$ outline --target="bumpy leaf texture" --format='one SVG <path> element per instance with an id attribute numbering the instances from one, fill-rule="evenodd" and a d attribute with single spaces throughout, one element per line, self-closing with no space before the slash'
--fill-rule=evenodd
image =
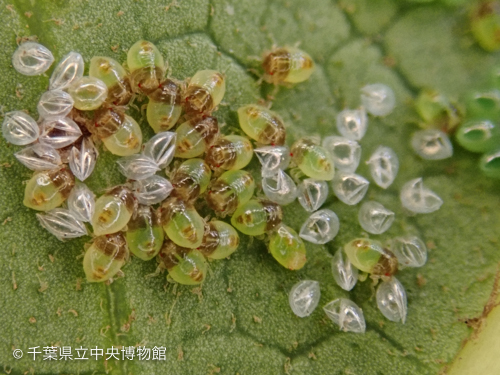
<path id="1" fill-rule="evenodd" d="M 21 148 L 0 141 L 0 367 L 11 374 L 34 373 L 75 373 L 150 374 L 155 373 L 192 374 L 214 373 L 235 374 L 435 374 L 452 360 L 471 331 L 462 320 L 480 314 L 492 288 L 500 238 L 499 183 L 483 177 L 477 167 L 477 157 L 456 147 L 454 158 L 441 161 L 423 161 L 410 150 L 409 141 L 418 121 L 411 102 L 421 88 L 432 87 L 458 99 L 482 81 L 499 57 L 482 51 L 467 33 L 467 17 L 461 8 L 448 8 L 438 3 L 412 4 L 394 0 L 313 1 L 293 0 L 185 0 L 173 1 L 77 0 L 46 2 L 1 0 L 0 5 L 0 102 L 3 113 L 22 108 L 35 115 L 38 98 L 48 88 L 48 76 L 26 77 L 15 72 L 10 61 L 18 37 L 35 36 L 54 53 L 56 61 L 71 50 L 82 54 L 87 65 L 93 55 L 107 55 L 124 62 L 127 48 L 140 39 L 152 40 L 168 60 L 172 75 L 182 80 L 200 69 L 218 69 L 227 75 L 227 93 L 216 117 L 228 125 L 222 130 L 227 134 L 237 128 L 237 107 L 255 102 L 274 90 L 270 85 L 257 86 L 258 77 L 248 69 L 258 69 L 258 57 L 273 45 L 293 45 L 297 42 L 316 59 L 317 68 L 311 79 L 290 89 L 280 88 L 272 107 L 288 122 L 288 143 L 304 134 L 334 135 L 336 113 L 344 108 L 359 106 L 359 89 L 366 84 L 380 82 L 390 85 L 397 95 L 397 110 L 385 119 L 372 119 L 363 142 L 362 165 L 357 172 L 369 178 L 368 167 L 363 163 L 380 144 L 393 148 L 400 158 L 401 170 L 393 185 L 385 191 L 372 184 L 365 199 L 374 199 L 396 213 L 397 220 L 388 232 L 376 237 L 383 240 L 411 232 L 424 238 L 429 247 L 429 263 L 420 269 L 406 269 L 398 275 L 408 294 L 408 315 L 406 325 L 390 322 L 378 311 L 369 282 L 360 283 L 349 293 L 336 286 L 330 270 L 330 256 L 346 242 L 361 235 L 356 206 L 347 206 L 331 196 L 323 207 L 337 212 L 342 228 L 334 241 L 325 245 L 307 244 L 308 262 L 303 269 L 295 273 L 282 268 L 268 253 L 263 243 L 243 236 L 240 248 L 230 259 L 211 263 L 209 276 L 201 288 L 168 284 L 164 275 L 144 278 L 156 270 L 156 261 L 144 262 L 134 257 L 123 269 L 126 275 L 110 285 L 86 283 L 81 257 L 87 237 L 62 243 L 39 226 L 34 212 L 22 205 L 24 184 L 32 173 L 12 155 Z M 289 310 L 287 293 L 297 280 L 319 280 L 322 289 L 320 308 L 335 298 L 350 298 L 363 309 L 367 327 L 364 336 L 340 332 L 319 308 L 308 318 L 300 319 Z M 131 346 L 166 347 L 166 360 L 100 360 L 44 361 L 27 354 L 29 347 L 54 345 L 81 348 Z M 445 200 L 441 210 L 428 215 L 406 216 L 399 202 L 398 193 L 404 182 L 419 176 Z M 86 184 L 99 195 L 106 188 L 125 181 L 112 155 L 101 150 L 97 166 Z M 285 223 L 298 231 L 307 214 L 297 201 L 285 208 Z M 148 140 L 153 133 L 139 112 L 132 112 Z M 11 353 L 16 348 L 26 353 L 18 361 Z M 258 178 L 258 161 L 254 158 L 250 166 Z"/>

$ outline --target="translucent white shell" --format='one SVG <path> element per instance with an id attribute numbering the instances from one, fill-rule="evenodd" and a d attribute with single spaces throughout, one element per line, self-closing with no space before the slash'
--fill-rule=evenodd
<path id="1" fill-rule="evenodd" d="M 326 181 L 319 180 L 308 178 L 301 182 L 298 186 L 298 201 L 306 211 L 311 212 L 317 211 L 326 200 L 328 196 L 328 185 Z"/>
<path id="2" fill-rule="evenodd" d="M 135 155 L 126 156 L 121 158 L 117 160 L 117 164 L 119 165 L 120 171 L 123 175 L 129 179 L 136 180 L 143 180 L 155 174 L 155 173 L 161 169 L 157 165 L 154 160 L 144 155 L 140 154 L 133 154 Z"/>
<path id="3" fill-rule="evenodd" d="M 76 183 L 69 195 L 67 201 L 68 208 L 78 220 L 85 222 L 90 222 L 95 210 L 95 195 L 85 184 L 81 183 Z"/>
<path id="4" fill-rule="evenodd" d="M 143 155 L 153 160 L 156 165 L 160 168 L 164 168 L 170 164 L 173 159 L 175 153 L 176 141 L 176 132 L 162 132 L 157 134 L 148 141 L 144 145 Z"/>
<path id="5" fill-rule="evenodd" d="M 320 291 L 319 284 L 317 281 L 309 280 L 303 280 L 293 286 L 289 294 L 289 303 L 291 308 L 295 315 L 302 318 L 311 315 L 316 308 L 319 302 L 321 294 Z"/>
<path id="6" fill-rule="evenodd" d="M 393 276 L 390 281 L 383 281 L 379 286 L 376 293 L 377 306 L 384 316 L 391 321 L 397 322 L 401 321 L 404 325 L 407 314 L 407 299 L 405 290 L 402 284 Z"/>
<path id="7" fill-rule="evenodd" d="M 338 285 L 344 290 L 349 291 L 356 285 L 358 278 L 358 269 L 353 266 L 350 261 L 349 258 L 344 256 L 342 249 L 339 249 L 335 254 L 332 260 L 332 273 L 335 280 Z"/>
<path id="8" fill-rule="evenodd" d="M 17 145 L 26 145 L 35 142 L 41 133 L 38 125 L 34 119 L 23 111 L 13 111 L 5 114 L 4 120 L 2 126 L 2 133 L 7 142 Z"/>
<path id="9" fill-rule="evenodd" d="M 392 89 L 388 86 L 384 84 L 377 83 L 364 86 L 361 90 L 361 101 L 367 112 L 375 116 L 386 116 L 390 114 L 395 107 L 396 103 L 395 95 Z"/>
<path id="10" fill-rule="evenodd" d="M 69 158 L 69 166 L 75 177 L 82 181 L 89 177 L 93 171 L 97 162 L 98 152 L 95 146 L 90 138 L 83 138 L 79 148 L 75 146 L 72 147 Z"/>
<path id="11" fill-rule="evenodd" d="M 300 237 L 309 242 L 316 244 L 324 244 L 332 240 L 338 233 L 340 224 L 337 215 L 332 211 L 328 209 L 322 209 L 311 214 L 304 223 L 301 228 L 299 235 Z"/>
<path id="12" fill-rule="evenodd" d="M 56 117 L 64 117 L 70 113 L 73 107 L 74 102 L 72 98 L 69 94 L 64 91 L 60 90 L 51 90 L 43 93 L 38 103 L 37 108 L 39 114 L 41 118 Z"/>
<path id="13" fill-rule="evenodd" d="M 50 146 L 38 143 L 36 143 L 23 149 L 14 154 L 14 155 L 18 160 L 20 162 L 28 168 L 35 171 L 48 170 L 59 168 L 62 163 L 61 158 L 57 150 Z"/>
<path id="14" fill-rule="evenodd" d="M 348 139 L 356 141 L 362 139 L 365 134 L 367 130 L 368 124 L 368 119 L 364 108 L 363 108 L 353 110 L 347 109 L 340 112 L 337 116 L 336 121 L 337 129 L 342 136 Z"/>
<path id="15" fill-rule="evenodd" d="M 332 187 L 335 194 L 340 200 L 346 204 L 350 205 L 354 205 L 361 201 L 365 195 L 368 189 L 369 185 L 369 181 L 363 177 L 354 173 L 350 173 L 339 171 L 335 176 L 332 182 Z"/>
<path id="16" fill-rule="evenodd" d="M 427 258 L 427 248 L 424 242 L 420 238 L 413 236 L 408 235 L 408 236 L 394 238 L 391 242 L 391 251 L 396 255 L 400 267 L 419 267 L 423 266 L 426 262 Z"/>
<path id="17" fill-rule="evenodd" d="M 411 140 L 411 144 L 414 151 L 422 158 L 428 160 L 439 160 L 448 158 L 453 155 L 453 147 L 447 134 L 437 129 L 424 129 L 426 130 L 421 130 L 414 133 Z"/>
<path id="18" fill-rule="evenodd" d="M 70 86 L 73 82 L 77 80 L 83 76 L 84 68 L 84 62 L 82 56 L 78 53 L 74 52 L 70 52 L 62 58 L 62 59 L 59 63 L 55 68 L 50 78 L 50 90 L 60 89 L 64 89 Z"/>
<path id="19" fill-rule="evenodd" d="M 399 168 L 399 161 L 397 155 L 391 148 L 383 146 L 379 146 L 371 156 L 367 163 L 369 165 L 371 176 L 376 184 L 384 189 L 388 188 L 393 182 L 397 175 Z"/>
<path id="20" fill-rule="evenodd" d="M 262 177 L 262 187 L 265 195 L 270 200 L 281 205 L 286 205 L 292 203 L 296 199 L 297 195 L 297 188 L 295 183 L 291 177 L 282 170 L 278 170 L 278 171 L 275 175 L 268 177 Z"/>
<path id="21" fill-rule="evenodd" d="M 68 89 L 68 91 L 74 101 L 74 107 L 80 110 L 88 111 L 97 109 L 102 105 L 107 98 L 108 94 L 108 89 L 105 83 L 101 80 L 94 77 L 84 76 L 72 82 Z"/>
<path id="22" fill-rule="evenodd" d="M 358 219 L 360 224 L 363 229 L 369 233 L 375 234 L 379 234 L 383 233 L 389 229 L 395 219 L 395 215 L 393 211 L 387 209 L 381 204 L 377 202 L 373 201 L 368 201 L 363 203 L 359 211 L 358 215 Z"/>
<path id="23" fill-rule="evenodd" d="M 332 301 L 323 307 L 326 314 L 333 322 L 339 326 L 340 330 L 347 332 L 364 333 L 366 329 L 366 324 L 363 312 L 352 300 L 341 298 Z"/>
<path id="24" fill-rule="evenodd" d="M 166 179 L 160 176 L 155 175 L 142 180 L 132 182 L 132 188 L 135 196 L 140 204 L 149 205 L 156 204 L 161 202 L 167 198 L 173 189 L 172 184 Z"/>
<path id="25" fill-rule="evenodd" d="M 269 177 L 275 175 L 280 169 L 285 170 L 289 166 L 291 159 L 290 153 L 290 149 L 286 146 L 264 146 L 253 150 L 262 166 L 262 177 Z"/>
<path id="26" fill-rule="evenodd" d="M 39 139 L 40 143 L 48 145 L 56 149 L 63 148 L 72 144 L 83 134 L 77 124 L 72 120 L 66 117 L 64 118 L 52 118 L 46 119 L 40 124 L 41 133 Z"/>
<path id="27" fill-rule="evenodd" d="M 416 213 L 430 213 L 439 209 L 443 203 L 442 199 L 435 193 L 423 184 L 422 178 L 417 178 L 407 182 L 402 188 L 400 194 L 400 199 L 404 207 L 409 210 Z"/>
<path id="28" fill-rule="evenodd" d="M 36 215 L 41 225 L 60 240 L 70 239 L 83 236 L 88 234 L 87 230 L 83 222 L 77 219 L 69 209 L 57 208 L 49 211 L 45 214 L 38 213 Z"/>
<path id="29" fill-rule="evenodd" d="M 347 172 L 355 172 L 359 164 L 361 156 L 361 147 L 358 142 L 345 137 L 333 136 L 328 136 L 322 142 L 322 146 L 329 151 L 334 162 L 335 168 Z"/>
<path id="30" fill-rule="evenodd" d="M 54 61 L 54 58 L 50 50 L 49 50 L 44 46 L 38 43 L 29 41 L 22 44 L 17 48 L 12 57 L 12 64 L 15 70 L 24 75 L 30 76 L 39 75 L 47 71 Z"/>

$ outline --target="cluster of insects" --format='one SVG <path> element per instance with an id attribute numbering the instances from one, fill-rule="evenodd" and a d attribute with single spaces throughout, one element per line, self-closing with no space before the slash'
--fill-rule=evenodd
<path id="1" fill-rule="evenodd" d="M 40 212 L 37 216 L 42 226 L 61 240 L 88 235 L 91 226 L 93 241 L 86 249 L 83 263 L 88 282 L 109 282 L 118 275 L 131 254 L 145 261 L 156 258 L 171 280 L 186 285 L 201 284 L 207 273 L 207 260 L 225 259 L 238 249 L 240 233 L 264 240 L 272 256 L 283 266 L 291 270 L 301 269 L 307 261 L 304 240 L 319 245 L 332 241 L 339 231 L 339 219 L 333 211 L 320 208 L 329 195 L 329 185 L 339 200 L 348 205 L 356 205 L 365 197 L 370 181 L 355 173 L 360 161 L 362 140 L 368 125 L 368 116 L 386 116 L 392 112 L 397 100 L 390 87 L 379 83 L 363 86 L 360 96 L 362 108 L 341 110 L 337 118 L 337 129 L 341 136 L 330 136 L 320 140 L 309 137 L 299 139 L 288 148 L 286 144 L 286 124 L 278 113 L 260 104 L 246 104 L 237 110 L 238 120 L 243 135 L 222 134 L 215 113 L 225 94 L 226 77 L 215 70 L 201 70 L 183 82 L 167 76 L 163 57 L 155 45 L 147 41 L 139 41 L 130 47 L 124 66 L 110 57 L 95 56 L 90 60 L 89 75 L 85 77 L 83 57 L 74 51 L 67 54 L 53 70 L 48 91 L 42 95 L 38 104 L 38 122 L 22 110 L 6 113 L 2 128 L 4 137 L 12 144 L 28 146 L 14 154 L 19 161 L 34 172 L 25 189 L 24 205 Z M 404 288 L 393 275 L 402 267 L 421 267 L 426 261 L 426 245 L 416 236 L 394 238 L 387 244 L 365 238 L 354 239 L 337 252 L 332 260 L 334 280 L 344 289 L 351 290 L 360 278 L 383 279 L 377 290 L 377 302 L 382 313 L 390 320 L 405 322 L 407 308 Z M 314 62 L 308 54 L 296 48 L 276 48 L 265 55 L 262 65 L 266 81 L 275 85 L 300 83 L 308 79 L 314 70 Z M 121 157 L 116 163 L 128 182 L 111 188 L 99 198 L 82 182 L 92 174 L 98 158 L 97 144 L 102 144 L 105 150 Z M 46 72 L 55 60 L 50 51 L 39 43 L 27 42 L 20 45 L 13 57 L 13 67 L 22 74 L 37 75 Z M 428 213 L 439 209 L 443 201 L 418 178 L 406 183 L 401 191 L 401 204 L 413 213 Z M 397 155 L 389 147 L 381 146 L 367 160 L 373 181 L 384 190 L 396 179 L 399 166 Z M 337 299 L 324 307 L 326 314 L 344 330 L 364 332 L 363 312 L 349 299 Z M 377 235 L 385 232 L 393 223 L 395 214 L 378 202 L 367 201 L 359 209 L 359 223 L 366 232 Z M 319 302 L 319 283 L 304 280 L 290 292 L 290 305 L 298 316 L 308 316 Z M 126 111 L 138 96 L 148 98 L 145 117 L 156 135 L 144 143 L 140 126 Z M 451 147 L 438 139 L 438 150 L 424 136 L 415 136 L 412 145 L 423 158 L 436 159 L 450 156 Z M 284 223 L 282 207 L 297 200 L 309 214 L 298 233 Z M 257 192 L 257 180 L 246 168 L 255 153 L 260 163 L 262 193 Z M 198 211 L 207 205 L 216 218 L 203 218 Z M 156 173 L 164 170 L 167 178 Z"/>

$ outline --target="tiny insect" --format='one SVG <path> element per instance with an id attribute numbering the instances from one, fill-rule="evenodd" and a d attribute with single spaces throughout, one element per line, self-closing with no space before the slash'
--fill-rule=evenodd
<path id="1" fill-rule="evenodd" d="M 291 270 L 297 270 L 302 268 L 306 262 L 306 251 L 305 244 L 296 232 L 291 228 L 281 223 L 277 230 L 273 231 L 270 235 L 268 247 L 270 252 L 275 259 L 284 267 Z"/>
<path id="2" fill-rule="evenodd" d="M 149 41 L 141 40 L 132 45 L 127 54 L 127 64 L 130 71 L 130 78 L 132 90 L 137 93 L 142 93 L 146 95 L 150 94 L 158 88 L 164 76 L 165 68 L 163 57 L 155 45 Z"/>
<path id="3" fill-rule="evenodd" d="M 108 97 L 108 89 L 104 82 L 94 77 L 84 76 L 71 84 L 68 88 L 68 92 L 74 101 L 73 106 L 78 109 L 84 111 L 94 110 L 100 107 Z"/>
<path id="4" fill-rule="evenodd" d="M 331 181 L 334 176 L 334 163 L 330 153 L 324 148 L 316 144 L 311 140 L 307 138 L 302 138 L 294 143 L 291 148 L 291 153 L 292 159 L 303 173 L 309 177 L 319 180 Z"/>
<path id="5" fill-rule="evenodd" d="M 94 232 L 94 234 L 98 236 L 117 232 L 121 230 L 127 225 L 133 214 L 136 204 L 132 191 L 128 187 L 122 186 L 117 186 L 112 189 L 97 199 L 95 203 L 95 210 L 91 222 Z"/>
<path id="6" fill-rule="evenodd" d="M 249 201 L 253 195 L 255 188 L 255 180 L 249 172 L 241 170 L 223 172 L 221 176 L 210 185 L 206 200 L 209 206 L 216 211 L 226 214 L 232 214 L 237 208 L 239 206 Z"/>
<path id="7" fill-rule="evenodd" d="M 93 120 L 87 127 L 89 131 L 93 134 L 95 134 L 98 138 L 103 139 L 109 137 L 114 134 L 120 129 L 122 125 L 125 120 L 125 111 L 123 107 L 110 107 L 104 106 L 94 111 Z M 75 109 L 72 113 L 74 115 L 75 113 Z"/>
<path id="8" fill-rule="evenodd" d="M 190 248 L 186 248 L 179 246 L 169 239 L 166 239 L 159 253 L 160 266 L 167 269 L 171 278 L 180 284 L 187 285 L 196 285 L 202 283 L 207 273 L 207 264 L 205 258 L 202 253 L 198 250 Z"/>
<path id="9" fill-rule="evenodd" d="M 136 121 L 131 117 L 125 114 L 124 117 L 123 122 L 116 132 L 105 138 L 101 138 L 108 151 L 115 155 L 122 156 L 126 156 L 138 153 L 141 149 L 142 143 L 142 132 L 140 127 Z"/>
<path id="10" fill-rule="evenodd" d="M 128 247 L 130 251 L 139 258 L 146 261 L 155 257 L 161 249 L 164 238 L 164 233 L 155 210 L 154 210 L 149 206 L 140 205 L 127 225 L 127 230 L 125 236 Z"/>
<path id="11" fill-rule="evenodd" d="M 174 173 L 171 179 L 171 182 L 174 189 L 171 193 L 171 196 L 175 196 L 187 201 L 191 201 L 197 198 L 201 194 L 205 192 L 210 182 L 211 176 L 211 172 L 210 168 L 203 159 L 195 159 L 197 158 L 184 161 L 177 169 Z"/>
<path id="12" fill-rule="evenodd" d="M 210 116 L 198 117 L 187 121 L 181 124 L 176 130 L 176 147 L 175 156 L 182 158 L 191 158 L 200 156 L 206 151 L 219 136 L 219 128 L 217 118 Z"/>
<path id="13" fill-rule="evenodd" d="M 235 212 L 231 219 L 232 225 L 241 232 L 247 235 L 256 236 L 271 232 L 273 230 L 282 222 L 282 211 L 281 206 L 273 202 L 266 200 L 262 200 L 252 199 L 238 208 Z"/>
<path id="14" fill-rule="evenodd" d="M 200 246 L 203 238 L 205 223 L 203 219 L 198 213 L 192 204 L 184 201 L 176 197 L 168 197 L 162 204 L 160 208 L 160 213 L 161 223 L 166 233 L 168 238 L 174 242 L 179 246 L 189 248 L 196 248 Z"/>
<path id="15" fill-rule="evenodd" d="M 220 103 L 225 93 L 225 80 L 222 74 L 213 70 L 203 70 L 197 72 L 190 80 L 184 96 L 184 107 L 185 111 L 188 116 L 197 116 L 201 114 L 211 113 Z"/>
<path id="16" fill-rule="evenodd" d="M 149 101 L 147 105 L 147 120 L 152 129 L 157 133 L 169 130 L 174 127 L 182 112 L 181 99 L 181 90 L 179 85 L 172 80 L 168 79 L 162 82 L 158 88 L 149 95 Z"/>
<path id="17" fill-rule="evenodd" d="M 213 170 L 220 168 L 224 170 L 238 170 L 243 168 L 249 164 L 253 156 L 253 148 L 251 142 L 245 137 L 234 135 L 229 135 L 221 138 L 208 149 L 205 159 Z"/>
<path id="18" fill-rule="evenodd" d="M 282 48 L 276 48 L 265 56 L 263 61 L 264 77 L 263 77 L 267 82 L 275 84 L 284 83 L 297 83 L 305 81 L 309 78 L 314 70 L 314 63 L 311 57 L 305 52 L 297 48 L 291 47 L 286 47 Z"/>
<path id="19" fill-rule="evenodd" d="M 500 49 L 500 42 L 498 35 L 500 32 L 500 10 L 497 2 L 493 1 L 480 1 L 476 6 L 471 21 L 471 30 L 472 34 L 480 46 L 487 51 L 493 52 Z"/>
<path id="20" fill-rule="evenodd" d="M 398 261 L 396 256 L 392 252 L 387 249 L 383 248 L 382 244 L 378 241 L 369 239 L 364 239 L 360 238 L 351 241 L 344 246 L 344 250 L 351 263 L 357 268 L 362 271 L 377 277 L 388 277 L 394 275 L 398 269 Z"/>
<path id="21" fill-rule="evenodd" d="M 89 282 L 102 282 L 108 280 L 117 274 L 125 263 L 129 256 L 129 251 L 122 233 L 114 233 L 112 234 L 99 236 L 95 238 L 91 246 L 86 251 L 83 262 L 84 271 Z"/>
<path id="22" fill-rule="evenodd" d="M 132 96 L 132 93 L 130 83 L 126 70 L 115 60 L 109 57 L 95 56 L 90 60 L 89 76 L 97 78 L 104 82 L 108 89 L 108 93 L 107 102 L 117 105 L 124 105 L 128 104 Z"/>
<path id="23" fill-rule="evenodd" d="M 239 108 L 238 111 L 239 124 L 243 131 L 251 138 L 262 144 L 283 145 L 285 141 L 286 133 L 283 120 L 281 118 L 277 113 L 259 105 L 251 104 Z"/>
<path id="24" fill-rule="evenodd" d="M 65 168 L 55 170 L 38 172 L 33 175 L 26 185 L 23 204 L 27 207 L 40 211 L 48 211 L 61 205 L 68 197 L 75 183 L 75 178 L 69 169 Z"/>
<path id="25" fill-rule="evenodd" d="M 420 116 L 425 122 L 419 126 L 426 128 L 436 128 L 448 132 L 450 131 L 460 124 L 462 118 L 461 114 L 456 105 L 449 100 L 445 95 L 433 90 L 423 90 L 419 95 L 415 101 L 415 108 Z"/>
<path id="26" fill-rule="evenodd" d="M 215 220 L 207 223 L 202 243 L 198 249 L 202 254 L 211 259 L 221 259 L 226 258 L 236 251 L 240 242 L 238 233 L 232 226 L 224 222 Z"/>

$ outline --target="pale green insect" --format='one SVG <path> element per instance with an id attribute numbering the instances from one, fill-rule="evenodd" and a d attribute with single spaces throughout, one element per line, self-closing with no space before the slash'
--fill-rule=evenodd
<path id="1" fill-rule="evenodd" d="M 74 101 L 74 108 L 85 111 L 95 110 L 101 106 L 108 97 L 108 89 L 104 82 L 97 78 L 88 76 L 84 76 L 69 86 L 68 91 Z"/>
<path id="2" fill-rule="evenodd" d="M 423 90 L 419 95 L 415 101 L 415 109 L 424 121 L 421 127 L 426 128 L 436 128 L 444 131 L 448 131 L 460 124 L 462 118 L 459 110 L 445 95 L 433 90 Z"/>
<path id="3" fill-rule="evenodd" d="M 247 235 L 256 236 L 270 232 L 276 228 L 282 221 L 282 211 L 281 206 L 273 202 L 265 200 L 260 200 L 252 199 L 238 208 L 235 212 L 231 219 L 231 222 L 234 227 L 241 232 Z"/>
<path id="4" fill-rule="evenodd" d="M 165 66 L 163 57 L 155 45 L 148 41 L 140 40 L 133 45 L 129 50 L 127 54 L 127 64 L 130 71 L 130 77 L 132 89 L 135 92 L 141 92 L 148 95 L 158 88 L 161 81 L 162 81 L 165 70 Z"/>
<path id="5" fill-rule="evenodd" d="M 396 256 L 390 251 L 384 248 L 380 242 L 375 240 L 359 238 L 351 241 L 344 246 L 344 250 L 350 261 L 355 267 L 364 272 L 378 276 L 390 276 L 396 273 L 398 269 L 398 261 Z"/>
<path id="6" fill-rule="evenodd" d="M 251 138 L 262 144 L 283 145 L 285 141 L 286 133 L 283 120 L 281 118 L 277 113 L 259 105 L 251 104 L 239 108 L 238 111 L 239 124 L 243 131 Z"/>
<path id="7" fill-rule="evenodd" d="M 249 172 L 241 170 L 224 172 L 217 180 L 212 183 L 206 196 L 206 200 L 209 206 L 216 211 L 226 214 L 231 214 L 235 211 L 237 207 L 249 201 L 254 194 L 255 186 L 255 180 Z"/>
<path id="8" fill-rule="evenodd" d="M 168 197 L 162 204 L 160 210 L 161 223 L 168 237 L 179 246 L 189 248 L 196 248 L 201 245 L 204 233 L 205 222 L 191 203 L 183 201 L 176 197 Z"/>
<path id="9" fill-rule="evenodd" d="M 198 249 L 202 254 L 211 259 L 221 259 L 226 258 L 237 250 L 239 243 L 239 236 L 236 230 L 230 225 L 221 221 L 211 221 L 206 226 L 205 234 L 202 243 Z"/>
<path id="10" fill-rule="evenodd" d="M 123 156 L 131 155 L 137 153 L 141 150 L 142 142 L 142 131 L 138 124 L 132 117 L 125 115 L 122 123 L 116 132 L 108 137 L 102 139 L 103 142 L 107 149 L 114 155 Z"/>
<path id="11" fill-rule="evenodd" d="M 500 49 L 500 40 L 498 36 L 500 32 L 500 11 L 496 2 L 494 1 L 482 1 L 477 4 L 471 20 L 471 32 L 480 46 L 484 49 L 491 52 Z"/>
<path id="12" fill-rule="evenodd" d="M 189 285 L 196 285 L 202 283 L 207 273 L 207 264 L 205 258 L 201 252 L 195 249 L 181 247 L 168 239 L 166 239 L 159 253 L 160 264 L 167 269 L 171 278 L 180 284 Z"/>
<path id="13" fill-rule="evenodd" d="M 210 116 L 205 117 L 198 117 L 182 123 L 176 130 L 176 147 L 175 156 L 182 158 L 190 158 L 197 157 L 205 153 L 208 147 L 216 140 L 219 135 L 219 130 L 217 118 Z"/>
<path id="14" fill-rule="evenodd" d="M 199 195 L 205 192 L 210 182 L 211 176 L 211 171 L 209 167 L 203 159 L 195 159 L 197 158 L 184 161 L 177 169 L 174 173 L 171 179 L 173 190 L 170 195 L 179 197 L 180 198 L 189 201 L 196 199 Z"/>
<path id="15" fill-rule="evenodd" d="M 125 69 L 115 60 L 109 57 L 95 56 L 90 60 L 89 76 L 100 79 L 108 87 L 108 96 L 107 101 L 115 105 L 126 105 L 130 100 L 132 95 L 129 78 Z"/>
<path id="16" fill-rule="evenodd" d="M 159 87 L 149 95 L 149 101 L 147 107 L 147 116 L 148 122 L 151 127 L 156 133 L 166 131 L 174 127 L 182 112 L 181 99 L 181 91 L 179 85 L 170 79 L 167 79 L 161 83 Z"/>
<path id="17" fill-rule="evenodd" d="M 491 152 L 484 154 L 480 160 L 480 167 L 483 172 L 489 177 L 493 178 L 500 179 L 500 144 L 497 149 Z"/>
<path id="18" fill-rule="evenodd" d="M 48 211 L 61 205 L 68 197 L 75 183 L 75 178 L 69 169 L 63 168 L 58 170 L 44 171 L 35 173 L 27 183 L 26 185 L 23 204 L 27 207 L 40 211 Z"/>
<path id="19" fill-rule="evenodd" d="M 278 84 L 283 82 L 290 83 L 298 83 L 308 80 L 314 70 L 314 63 L 311 57 L 305 52 L 297 48 L 289 47 L 279 48 L 272 51 L 265 56 L 263 62 L 264 73 L 264 78 L 268 83 Z"/>
<path id="20" fill-rule="evenodd" d="M 221 138 L 209 148 L 205 159 L 212 169 L 220 168 L 226 170 L 236 170 L 241 169 L 248 165 L 253 156 L 253 148 L 251 142 L 245 137 L 234 135 L 229 135 Z"/>
<path id="21" fill-rule="evenodd" d="M 292 145 L 291 152 L 292 159 L 303 173 L 309 177 L 319 180 L 331 181 L 334 176 L 334 163 L 330 153 L 324 148 L 316 144 L 311 140 L 307 138 L 301 138 Z"/>
<path id="22" fill-rule="evenodd" d="M 456 139 L 461 146 L 472 152 L 488 152 L 500 146 L 500 126 L 495 122 L 488 120 L 470 120 L 470 121 L 463 123 L 459 128 L 456 134 Z"/>
<path id="23" fill-rule="evenodd" d="M 184 96 L 184 105 L 185 111 L 188 116 L 197 116 L 206 113 L 210 113 L 214 110 L 216 106 L 220 104 L 225 93 L 225 80 L 222 74 L 213 70 L 203 70 L 197 72 L 190 80 Z"/>
<path id="24" fill-rule="evenodd" d="M 107 235 L 99 236 L 95 238 L 91 246 L 86 250 L 83 262 L 84 271 L 89 282 L 102 282 L 108 280 L 117 274 L 125 263 L 129 256 L 129 251 L 126 245 L 125 239 L 121 233 L 114 233 Z"/>
<path id="25" fill-rule="evenodd" d="M 124 186 L 117 186 L 97 199 L 95 203 L 95 210 L 91 220 L 91 223 L 93 227 L 94 234 L 98 236 L 117 232 L 123 229 L 127 224 L 131 218 L 136 204 L 131 190 Z"/>
<path id="26" fill-rule="evenodd" d="M 270 235 L 268 247 L 272 255 L 282 266 L 291 270 L 297 270 L 302 268 L 306 262 L 306 249 L 303 241 L 293 229 L 281 223 L 277 230 L 273 231 Z"/>
<path id="27" fill-rule="evenodd" d="M 126 237 L 127 244 L 130 251 L 139 258 L 143 260 L 149 260 L 156 256 L 160 250 L 162 246 L 164 238 L 164 232 L 155 211 L 149 206 L 139 206 L 127 226 Z"/>

